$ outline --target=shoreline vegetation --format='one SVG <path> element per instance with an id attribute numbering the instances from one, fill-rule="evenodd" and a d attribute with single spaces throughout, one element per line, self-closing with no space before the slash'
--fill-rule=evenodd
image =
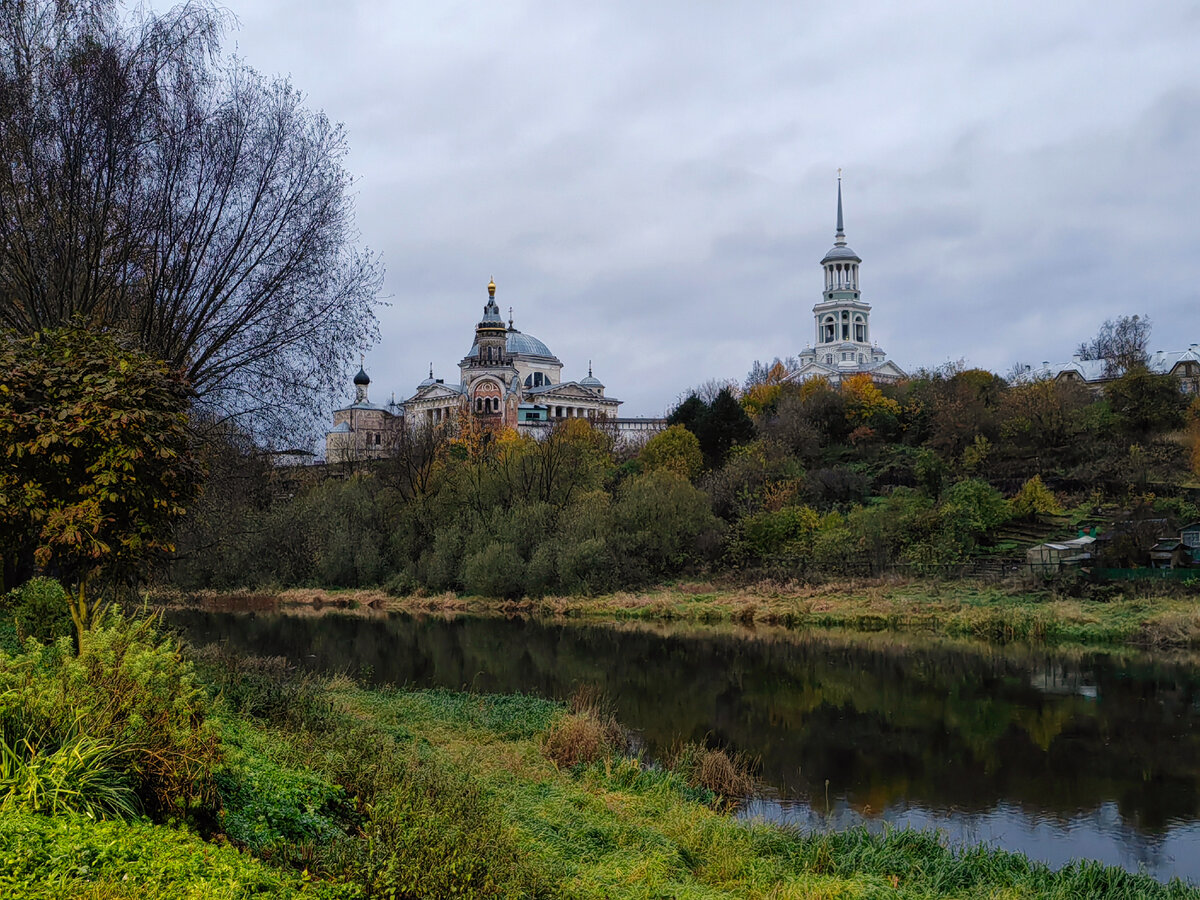
<path id="1" fill-rule="evenodd" d="M 740 586 L 717 582 L 680 582 L 642 591 L 625 591 L 599 595 L 509 599 L 459 595 L 455 593 L 392 595 L 381 589 L 328 590 L 316 588 L 184 592 L 168 588 L 149 591 L 150 603 L 198 607 L 218 611 L 238 611 L 332 607 L 416 614 L 513 615 L 605 621 L 668 621 L 755 626 L 909 632 L 972 638 L 997 643 L 1018 641 L 1051 645 L 1070 644 L 1168 649 L 1200 647 L 1200 604 L 1194 591 L 1159 585 L 1125 589 L 1103 599 L 1069 597 L 1046 590 L 1014 590 L 984 582 L 907 579 L 862 579 L 811 585 L 765 581 Z"/>
<path id="2" fill-rule="evenodd" d="M 773 897 L 1030 898 L 1035 897 L 1200 898 L 1200 888 L 1086 861 L 1054 871 L 1019 854 L 979 846 L 949 847 L 933 832 L 853 830 L 825 833 L 737 820 L 729 809 L 751 784 L 747 762 L 695 744 L 680 745 L 666 765 L 648 762 L 631 749 L 624 732 L 598 697 L 582 690 L 566 703 L 523 696 L 364 686 L 345 676 L 324 677 L 298 671 L 282 660 L 236 656 L 220 647 L 181 648 L 149 621 L 112 616 L 82 637 L 81 655 L 73 654 L 69 637 L 48 646 L 29 641 L 20 654 L 0 653 L 0 722 L 6 742 L 16 745 L 21 730 L 46 743 L 39 721 L 66 706 L 77 712 L 71 735 L 57 735 L 63 746 L 105 749 L 99 782 L 47 802 L 45 792 L 9 788 L 0 819 L 0 895 L 17 897 L 361 898 L 376 897 Z M 44 777 L 61 750 L 45 746 L 18 753 L 26 787 Z M 107 701 L 121 687 L 119 709 Z"/>

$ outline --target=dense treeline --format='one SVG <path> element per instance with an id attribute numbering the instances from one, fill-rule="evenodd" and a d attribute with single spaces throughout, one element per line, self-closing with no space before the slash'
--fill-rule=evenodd
<path id="1" fill-rule="evenodd" d="M 682 475 L 666 469 L 642 471 L 635 461 L 619 464 L 611 437 L 582 420 L 571 420 L 540 441 L 510 433 L 421 431 L 404 434 L 395 456 L 273 501 L 265 479 L 244 491 L 212 492 L 194 527 L 183 539 L 175 576 L 185 586 L 227 586 L 270 583 L 356 586 L 386 583 L 397 589 L 462 590 L 502 597 L 556 591 L 593 592 L 660 579 L 698 562 L 716 560 L 722 528 L 705 494 Z"/>
<path id="2" fill-rule="evenodd" d="M 185 588 L 254 585 L 390 586 L 394 591 L 450 590 L 498 596 L 604 591 L 635 586 L 695 569 L 785 566 L 796 573 L 865 574 L 901 568 L 918 573 L 948 573 L 978 554 L 1019 550 L 1000 539 L 1007 523 L 1069 512 L 1081 521 L 1103 506 L 1180 519 L 1200 517 L 1187 492 L 1200 444 L 1200 404 L 1179 391 L 1177 380 L 1134 365 L 1108 383 L 1100 396 L 1068 380 L 1008 381 L 982 370 L 950 366 L 883 387 L 860 375 L 836 387 L 820 380 L 789 383 L 783 366 L 756 366 L 745 386 L 709 386 L 684 397 L 669 418 L 670 426 L 639 449 L 620 448 L 603 430 L 578 419 L 565 422 L 540 441 L 510 433 L 418 429 L 401 435 L 391 459 L 335 468 L 333 478 L 264 471 L 245 478 L 246 454 L 231 452 L 211 465 L 218 478 L 182 539 L 172 578 Z M 1127 557 L 1139 548 L 1121 545 Z"/>

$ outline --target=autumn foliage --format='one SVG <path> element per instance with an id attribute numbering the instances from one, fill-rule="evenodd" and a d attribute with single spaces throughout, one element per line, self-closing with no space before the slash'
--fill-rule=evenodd
<path id="1" fill-rule="evenodd" d="M 0 546 L 7 583 L 19 583 L 37 571 L 53 574 L 78 588 L 98 576 L 113 579 L 136 575 L 154 555 L 171 550 L 172 527 L 194 494 L 198 476 L 190 452 L 186 385 L 162 363 L 129 346 L 116 336 L 79 327 L 46 330 L 28 337 L 0 336 L 0 517 Z"/>

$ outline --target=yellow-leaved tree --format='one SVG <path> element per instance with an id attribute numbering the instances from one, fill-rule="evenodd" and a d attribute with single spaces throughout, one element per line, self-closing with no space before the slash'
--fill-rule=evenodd
<path id="1" fill-rule="evenodd" d="M 681 424 L 673 425 L 653 436 L 644 446 L 639 455 L 639 459 L 647 472 L 663 469 L 674 472 L 691 481 L 700 473 L 703 466 L 703 457 L 697 437 Z"/>

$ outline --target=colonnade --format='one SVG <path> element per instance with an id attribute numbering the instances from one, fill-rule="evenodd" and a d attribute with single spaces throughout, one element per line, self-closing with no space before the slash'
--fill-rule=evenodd
<path id="1" fill-rule="evenodd" d="M 825 266 L 825 290 L 846 289 L 859 290 L 858 270 L 858 263 L 836 263 Z"/>
<path id="2" fill-rule="evenodd" d="M 580 407 L 573 407 L 555 406 L 553 409 L 553 417 L 558 418 L 582 418 L 595 419 L 597 411 L 595 409 L 591 409 Z"/>

